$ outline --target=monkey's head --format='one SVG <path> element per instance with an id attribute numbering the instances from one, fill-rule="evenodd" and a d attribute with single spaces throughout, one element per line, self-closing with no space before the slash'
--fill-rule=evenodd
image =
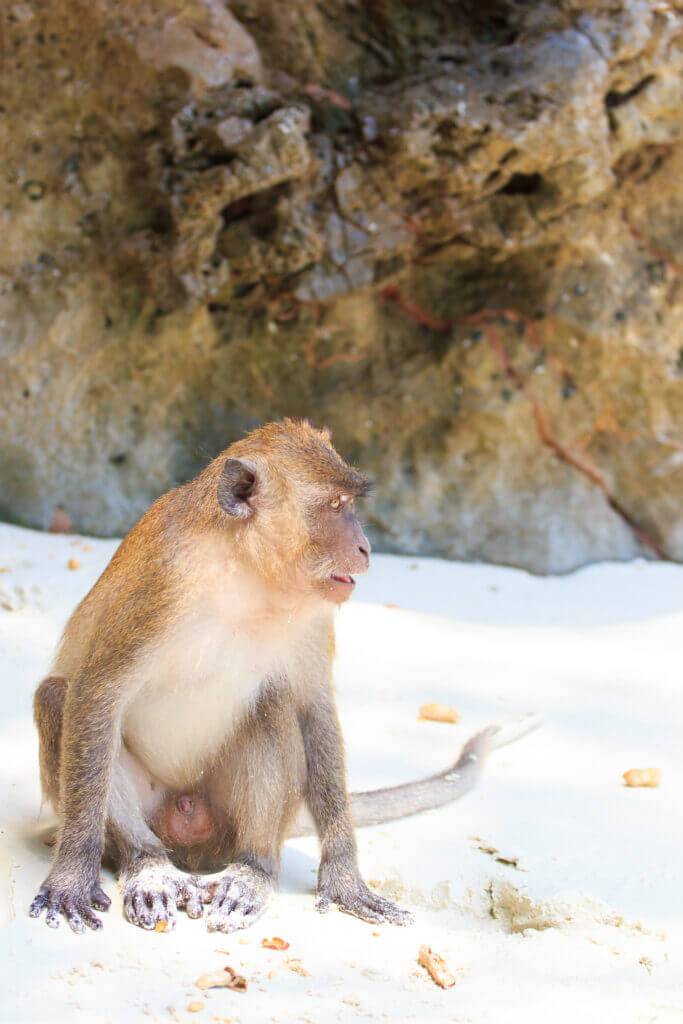
<path id="1" fill-rule="evenodd" d="M 339 605 L 349 598 L 355 587 L 354 575 L 368 571 L 370 556 L 370 544 L 356 516 L 354 499 L 366 496 L 370 488 L 367 478 L 347 464 L 335 450 L 328 430 L 317 430 L 307 422 L 288 419 L 257 429 L 230 447 L 219 460 L 220 470 L 217 487 L 218 504 L 223 513 L 238 526 L 240 554 L 260 576 L 290 594 L 314 595 Z"/>

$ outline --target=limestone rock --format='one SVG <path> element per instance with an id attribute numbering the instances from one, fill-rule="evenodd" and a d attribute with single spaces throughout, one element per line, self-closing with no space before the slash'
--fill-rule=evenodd
<path id="1" fill-rule="evenodd" d="M 294 413 L 331 426 L 339 448 L 375 476 L 378 486 L 367 512 L 372 539 L 380 549 L 505 562 L 541 572 L 566 571 L 597 558 L 683 557 L 683 15 L 679 4 L 641 0 L 566 0 L 529 4 L 506 0 L 456 4 L 427 0 L 416 7 L 331 0 L 324 10 L 307 0 L 132 0 L 124 5 L 108 0 L 25 0 L 2 11 L 0 230 L 0 515 L 46 529 L 58 510 L 79 530 L 105 535 L 123 532 L 158 494 L 193 473 L 243 430 L 261 420 Z"/>
<path id="2" fill-rule="evenodd" d="M 194 91 L 200 93 L 205 88 L 214 88 L 236 80 L 245 79 L 257 83 L 262 77 L 260 54 L 251 36 L 219 0 L 205 0 L 203 4 L 187 5 L 181 1 L 169 9 L 170 4 L 149 27 L 143 27 L 144 23 L 131 18 L 136 48 L 142 60 L 159 70 L 177 67 L 189 75 Z"/>

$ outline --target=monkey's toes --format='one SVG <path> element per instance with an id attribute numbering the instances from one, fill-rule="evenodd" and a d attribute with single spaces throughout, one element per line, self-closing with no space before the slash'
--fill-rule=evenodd
<path id="1" fill-rule="evenodd" d="M 274 887 L 273 877 L 264 869 L 248 863 L 236 862 L 230 866 L 219 879 L 204 883 L 204 892 L 212 894 L 211 902 L 207 915 L 207 926 L 209 931 L 231 932 L 248 927 L 256 921 L 264 911 Z"/>
<path id="2" fill-rule="evenodd" d="M 164 888 L 155 889 L 149 888 L 142 884 L 131 883 L 127 886 L 124 892 L 123 902 L 125 915 L 128 921 L 146 930 L 155 930 L 161 923 L 164 927 L 158 930 L 170 931 L 175 928 L 177 919 L 176 902 L 173 894 Z"/>
<path id="3" fill-rule="evenodd" d="M 228 933 L 244 929 L 251 926 L 263 913 L 265 906 L 252 903 L 246 898 L 238 898 L 233 900 L 227 900 L 219 905 L 212 905 L 207 915 L 207 929 L 212 932 L 217 931 Z"/>
<path id="4" fill-rule="evenodd" d="M 128 880 L 124 888 L 123 899 L 125 916 L 132 923 L 146 930 L 170 931 L 175 928 L 177 921 L 177 911 L 183 908 L 190 918 L 200 918 L 203 912 L 202 891 L 199 880 L 167 865 L 145 867 Z"/>
<path id="5" fill-rule="evenodd" d="M 263 892 L 261 887 L 251 885 L 247 882 L 228 878 L 217 889 L 207 914 L 207 927 L 209 931 L 231 932 L 249 927 L 261 916 L 267 905 L 269 892 Z"/>
<path id="6" fill-rule="evenodd" d="M 199 892 L 193 891 L 188 894 L 184 903 L 183 907 L 189 918 L 196 919 L 202 917 L 203 913 L 203 902 Z"/>
<path id="7" fill-rule="evenodd" d="M 202 917 L 204 903 L 209 901 L 204 895 L 204 890 L 202 881 L 198 878 L 194 876 L 187 876 L 178 883 L 178 890 L 176 896 L 177 907 L 185 911 L 188 917 L 195 919 Z"/>

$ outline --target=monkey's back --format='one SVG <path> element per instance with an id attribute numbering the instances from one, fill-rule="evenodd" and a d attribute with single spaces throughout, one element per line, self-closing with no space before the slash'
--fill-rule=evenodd
<path id="1" fill-rule="evenodd" d="M 128 642 L 144 642 L 145 636 L 169 602 L 173 581 L 173 540 L 178 530 L 177 511 L 182 502 L 183 486 L 160 496 L 123 539 L 108 564 L 89 592 L 76 607 L 67 621 L 54 660 L 52 671 L 70 681 L 78 676 L 94 650 L 114 638 L 122 635 L 121 624 L 125 622 Z"/>

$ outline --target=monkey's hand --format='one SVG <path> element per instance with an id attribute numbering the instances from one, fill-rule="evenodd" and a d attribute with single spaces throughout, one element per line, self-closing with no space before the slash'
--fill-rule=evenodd
<path id="1" fill-rule="evenodd" d="M 198 879 L 177 869 L 166 862 L 141 867 L 125 879 L 123 893 L 124 916 L 132 923 L 147 930 L 171 931 L 175 928 L 178 909 L 184 909 L 190 918 L 200 918 L 203 912 L 201 884 Z"/>
<path id="2" fill-rule="evenodd" d="M 334 862 L 321 862 L 318 880 L 318 894 L 315 906 L 319 912 L 326 913 L 332 903 L 341 910 L 370 923 L 390 923 L 402 926 L 412 923 L 413 917 L 411 913 L 399 907 L 391 901 L 372 892 L 362 879 L 354 865 L 342 866 Z"/>
<path id="3" fill-rule="evenodd" d="M 209 931 L 230 932 L 248 927 L 256 921 L 265 910 L 274 887 L 273 877 L 267 872 L 253 865 L 244 863 L 236 863 L 229 866 L 221 878 L 208 884 L 207 891 L 211 904 L 207 914 L 207 926 Z"/>
<path id="4" fill-rule="evenodd" d="M 93 911 L 93 907 L 104 912 L 110 908 L 111 901 L 101 887 L 99 881 L 85 884 L 72 875 L 63 875 L 57 870 L 50 873 L 31 904 L 29 911 L 30 916 L 36 918 L 46 909 L 46 924 L 52 928 L 58 928 L 60 915 L 64 916 L 75 933 L 83 933 L 86 926 L 94 930 L 102 928 L 102 921 Z"/>

